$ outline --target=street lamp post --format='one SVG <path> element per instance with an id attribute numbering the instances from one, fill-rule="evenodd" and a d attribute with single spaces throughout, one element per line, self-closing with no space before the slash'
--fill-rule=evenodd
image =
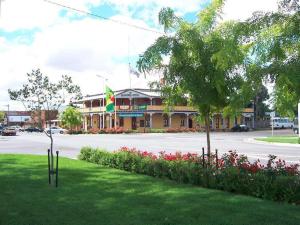
<path id="1" fill-rule="evenodd" d="M 10 113 L 9 106 L 10 106 L 8 103 L 7 105 L 3 105 L 7 107 L 7 126 L 9 126 L 9 111 Z M 0 1 L 1 3 L 1 0 Z"/>
<path id="2" fill-rule="evenodd" d="M 106 77 L 99 75 L 95 75 L 98 77 L 102 79 L 103 79 L 103 93 L 102 104 L 104 110 L 105 107 L 105 102 L 104 104 L 105 98 L 105 85 L 108 79 Z M 105 111 L 103 111 L 102 118 L 102 127 L 104 130 L 105 126 Z"/>

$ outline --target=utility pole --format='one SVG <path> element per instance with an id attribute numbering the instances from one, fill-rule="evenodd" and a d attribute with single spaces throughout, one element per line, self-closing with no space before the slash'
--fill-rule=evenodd
<path id="1" fill-rule="evenodd" d="M 9 126 L 9 112 L 10 112 L 9 108 L 9 104 L 5 105 L 3 105 L 7 107 L 7 126 Z M 0 0 L 0 4 L 1 2 L 1 0 Z"/>

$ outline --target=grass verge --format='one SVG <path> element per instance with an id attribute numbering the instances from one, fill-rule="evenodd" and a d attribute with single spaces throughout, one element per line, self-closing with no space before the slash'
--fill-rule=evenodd
<path id="1" fill-rule="evenodd" d="M 275 143 L 286 143 L 295 144 L 299 144 L 299 137 L 295 136 L 274 136 L 272 137 L 260 138 L 256 138 L 256 140 L 268 142 Z"/>
<path id="2" fill-rule="evenodd" d="M 72 160 L 64 158 L 60 158 L 60 176 L 59 188 L 50 187 L 47 183 L 47 158 L 43 156 L 15 155 L 0 155 L 0 224 L 7 225 L 37 224 L 50 225 L 54 224 L 67 225 L 97 224 L 110 225 L 136 225 L 143 224 L 152 225 L 207 224 L 220 225 L 277 224 L 294 225 L 300 222 L 299 206 L 284 204 L 238 195 L 186 185 L 180 185 L 168 180 L 164 180 L 99 166 L 81 161 Z"/>

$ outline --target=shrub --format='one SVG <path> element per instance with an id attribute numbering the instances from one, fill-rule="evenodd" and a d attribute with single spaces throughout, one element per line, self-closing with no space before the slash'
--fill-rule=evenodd
<path id="1" fill-rule="evenodd" d="M 155 177 L 170 179 L 180 183 L 188 183 L 205 187 L 214 188 L 236 193 L 251 195 L 256 197 L 278 201 L 282 201 L 300 203 L 300 182 L 299 165 L 287 165 L 284 160 L 276 159 L 276 156 L 270 155 L 267 166 L 260 164 L 259 160 L 251 163 L 245 155 L 239 155 L 234 151 L 230 151 L 219 159 L 214 154 L 208 162 L 208 157 L 202 157 L 201 155 L 188 153 L 184 154 L 177 152 L 174 154 L 168 154 L 161 151 L 158 156 L 150 152 L 137 150 L 134 148 L 123 147 L 114 152 L 108 152 L 102 149 L 94 149 L 90 147 L 83 147 L 80 152 L 79 159 L 98 164 L 128 171 L 148 175 Z"/>
<path id="2" fill-rule="evenodd" d="M 84 134 L 84 131 L 82 130 L 76 130 L 78 131 L 74 130 L 71 130 L 73 131 L 69 130 L 68 133 L 69 134 L 71 135 Z"/>
<path id="3" fill-rule="evenodd" d="M 198 128 L 189 128 L 182 127 L 178 128 L 167 128 L 165 132 L 170 133 L 174 133 L 189 132 L 198 132 L 201 130 Z"/>

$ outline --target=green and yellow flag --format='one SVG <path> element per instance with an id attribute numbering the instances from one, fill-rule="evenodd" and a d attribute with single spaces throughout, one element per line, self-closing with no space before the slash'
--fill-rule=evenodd
<path id="1" fill-rule="evenodd" d="M 106 87 L 106 111 L 109 112 L 113 112 L 115 110 L 114 107 L 114 102 L 115 100 L 114 93 L 107 85 Z"/>

